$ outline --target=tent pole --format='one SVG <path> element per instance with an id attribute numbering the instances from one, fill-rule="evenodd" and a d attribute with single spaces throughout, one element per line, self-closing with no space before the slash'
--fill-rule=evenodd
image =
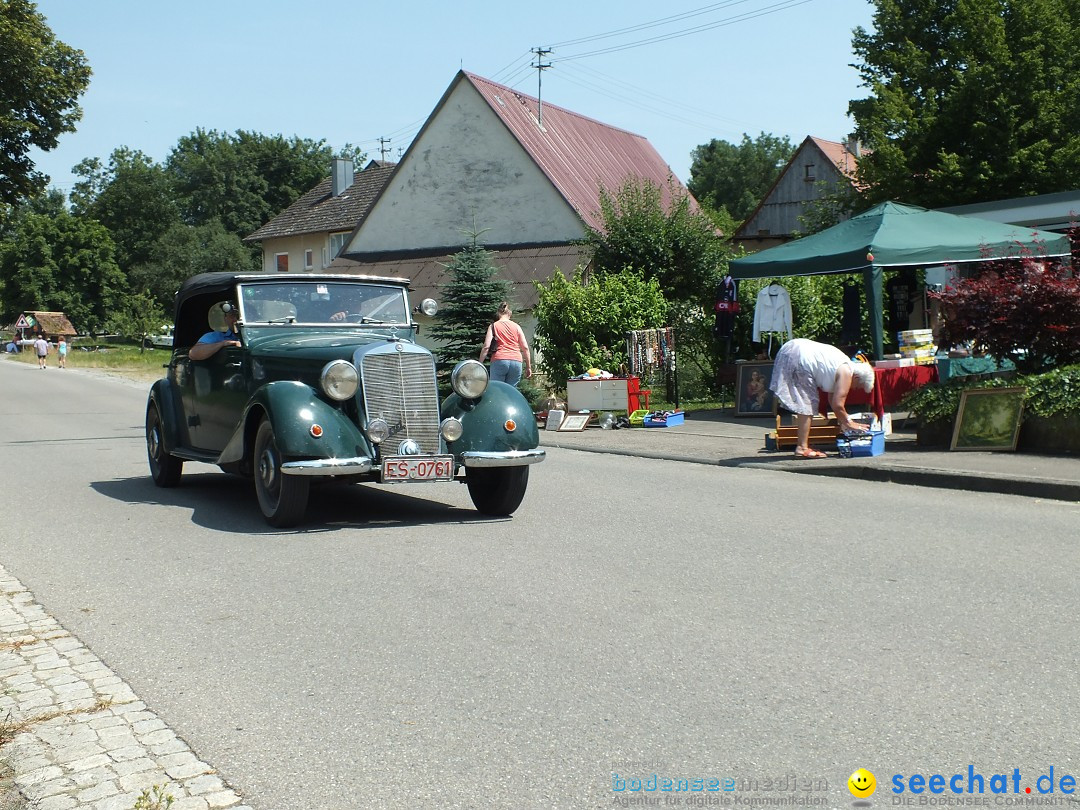
<path id="1" fill-rule="evenodd" d="M 883 356 L 883 311 L 882 307 L 883 291 L 883 272 L 881 268 L 872 265 L 864 271 L 864 285 L 866 300 L 870 321 L 870 327 L 873 344 L 874 360 L 881 360 Z"/>

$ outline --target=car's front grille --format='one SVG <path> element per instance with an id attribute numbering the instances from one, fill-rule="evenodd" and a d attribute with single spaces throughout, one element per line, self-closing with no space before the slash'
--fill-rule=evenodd
<path id="1" fill-rule="evenodd" d="M 391 426 L 392 436 L 384 445 L 386 454 L 393 454 L 401 440 L 410 438 L 418 442 L 424 453 L 436 454 L 440 451 L 439 430 L 439 405 L 433 357 L 428 353 L 410 346 L 402 352 L 382 347 L 363 356 L 361 369 L 364 403 L 368 419 L 382 418 Z"/>

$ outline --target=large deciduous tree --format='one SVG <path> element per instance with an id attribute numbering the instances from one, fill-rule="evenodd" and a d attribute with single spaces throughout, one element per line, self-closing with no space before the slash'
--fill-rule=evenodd
<path id="1" fill-rule="evenodd" d="M 869 97 L 850 102 L 849 111 L 857 123 L 856 135 L 871 149 L 858 163 L 858 180 L 867 187 L 866 203 L 892 198 L 932 207 L 1075 189 L 1080 185 L 1080 7 L 1074 0 L 874 0 L 873 32 L 856 27 L 852 45 Z"/>
<path id="2" fill-rule="evenodd" d="M 166 160 L 166 168 L 172 179 L 186 221 L 195 225 L 205 224 L 217 218 L 229 232 L 242 237 L 254 231 L 271 217 L 279 213 L 329 173 L 333 152 L 323 141 L 263 135 L 242 130 L 230 135 L 211 130 L 197 129 L 194 133 L 181 138 Z M 348 145 L 345 152 L 358 161 L 362 155 Z"/>
<path id="3" fill-rule="evenodd" d="M 77 102 L 88 86 L 91 72 L 83 52 L 58 41 L 33 2 L 26 0 L 0 0 L 0 203 L 12 205 L 44 188 L 48 178 L 35 170 L 29 151 L 32 146 L 47 151 L 56 148 L 60 134 L 73 131 L 82 114 Z"/>
<path id="4" fill-rule="evenodd" d="M 726 211 L 737 223 L 745 220 L 767 193 L 794 152 L 794 148 L 787 136 L 780 138 L 762 132 L 753 140 L 745 133 L 739 145 L 715 139 L 706 144 L 695 147 L 691 154 L 692 161 L 688 186 L 695 198 L 708 207 L 720 211 Z"/>
<path id="5" fill-rule="evenodd" d="M 106 228 L 95 221 L 63 212 L 53 215 L 19 212 L 12 239 L 0 245 L 0 276 L 4 281 L 4 318 L 9 319 L 26 310 L 64 311 L 77 329 L 97 332 L 103 328 L 113 308 L 126 292 L 126 281 L 114 258 L 114 245 Z"/>
<path id="6" fill-rule="evenodd" d="M 125 271 L 151 260 L 157 242 L 173 225 L 180 223 L 180 215 L 170 179 L 162 167 L 140 151 L 121 147 L 113 151 L 106 168 L 95 158 L 83 160 L 75 168 L 74 172 L 82 178 L 72 190 L 71 200 L 73 212 L 96 219 L 109 229 L 117 248 L 117 261 Z"/>
<path id="7" fill-rule="evenodd" d="M 691 299 L 712 293 L 714 277 L 718 266 L 726 260 L 728 251 L 710 218 L 692 205 L 690 196 L 673 186 L 670 190 L 670 202 L 665 205 L 661 189 L 645 181 L 630 179 L 614 193 L 602 189 L 600 195 L 602 229 L 589 229 L 585 240 L 591 252 L 593 269 L 600 273 L 621 272 L 626 268 L 638 269 L 646 279 L 656 278 L 667 299 Z"/>

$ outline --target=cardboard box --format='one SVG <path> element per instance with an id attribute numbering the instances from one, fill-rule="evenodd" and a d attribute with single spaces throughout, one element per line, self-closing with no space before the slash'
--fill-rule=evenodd
<path id="1" fill-rule="evenodd" d="M 885 439 L 883 431 L 871 431 L 870 435 L 864 438 L 848 439 L 841 436 L 836 439 L 837 450 L 839 455 L 846 458 L 879 456 L 885 452 Z"/>
<path id="2" fill-rule="evenodd" d="M 873 364 L 875 368 L 896 368 L 913 366 L 916 364 L 914 358 L 901 358 L 899 359 L 892 359 L 876 361 Z"/>

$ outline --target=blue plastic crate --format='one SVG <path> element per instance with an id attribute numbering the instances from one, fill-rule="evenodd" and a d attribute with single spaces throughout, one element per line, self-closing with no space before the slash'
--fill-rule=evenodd
<path id="1" fill-rule="evenodd" d="M 663 415 L 651 414 L 644 417 L 643 423 L 645 427 L 650 427 L 654 428 L 663 427 L 669 427 L 683 424 L 684 420 L 684 413 L 680 411 L 669 413 Z"/>
<path id="2" fill-rule="evenodd" d="M 885 436 L 883 431 L 870 431 L 869 436 L 851 439 L 843 437 L 837 437 L 837 448 L 839 456 L 847 458 L 856 457 L 868 457 L 882 455 L 885 450 Z"/>

